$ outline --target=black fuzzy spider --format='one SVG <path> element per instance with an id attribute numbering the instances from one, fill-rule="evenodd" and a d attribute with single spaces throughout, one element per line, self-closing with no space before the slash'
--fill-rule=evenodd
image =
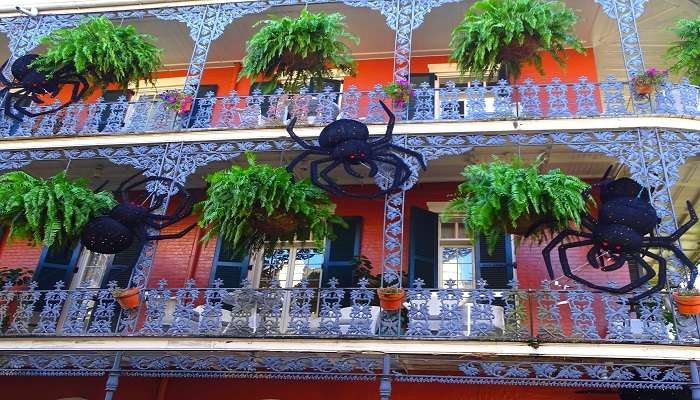
<path id="1" fill-rule="evenodd" d="M 601 203 L 597 220 L 588 213 L 582 217 L 582 225 L 588 232 L 567 229 L 559 233 L 542 251 L 550 279 L 555 279 L 550 252 L 558 245 L 559 258 L 563 274 L 571 279 L 594 289 L 619 294 L 627 293 L 641 287 L 657 275 L 654 270 L 642 257 L 646 256 L 657 261 L 659 267 L 657 283 L 649 289 L 631 298 L 632 303 L 659 291 L 666 285 L 667 262 L 665 258 L 648 250 L 654 248 L 670 250 L 682 264 L 690 270 L 688 286 L 692 288 L 698 273 L 697 268 L 682 251 L 674 243 L 699 220 L 690 202 L 686 205 L 691 219 L 669 236 L 659 237 L 652 236 L 653 231 L 661 221 L 651 203 L 649 191 L 631 178 L 622 178 L 615 180 L 607 179 L 610 167 L 601 181 L 593 186 L 600 186 Z M 622 287 L 612 287 L 598 285 L 574 274 L 569 264 L 567 249 L 591 246 L 587 254 L 587 261 L 593 267 L 605 272 L 614 271 L 624 266 L 626 262 L 633 261 L 644 270 L 643 275 Z M 568 236 L 576 236 L 584 239 L 575 242 L 560 244 Z M 592 187 L 583 192 L 584 199 L 589 197 Z M 610 263 L 606 264 L 606 258 L 611 259 Z"/>
<path id="2" fill-rule="evenodd" d="M 297 136 L 293 130 L 297 118 L 292 119 L 287 128 L 289 134 L 305 151 L 296 157 L 287 167 L 288 171 L 292 172 L 297 164 L 309 155 L 322 155 L 327 157 L 310 162 L 310 178 L 315 185 L 334 194 L 356 197 L 377 197 L 398 189 L 411 177 L 412 171 L 403 159 L 391 150 L 404 153 L 416 158 L 424 171 L 427 167 L 421 154 L 412 150 L 393 144 L 392 137 L 395 120 L 395 116 L 385 104 L 380 101 L 381 105 L 389 117 L 386 134 L 377 140 L 371 141 L 369 131 L 366 125 L 356 120 L 340 119 L 333 122 L 323 129 L 318 140 L 319 146 L 311 145 Z M 361 174 L 355 171 L 353 167 L 362 164 L 369 166 L 369 177 L 375 177 L 379 170 L 379 163 L 383 163 L 393 167 L 393 179 L 390 186 L 384 190 L 370 193 L 354 193 L 346 191 L 327 175 L 334 169 L 341 165 L 348 174 L 357 178 L 364 178 Z M 319 172 L 319 164 L 330 163 Z"/>
<path id="3" fill-rule="evenodd" d="M 192 201 L 191 196 L 183 186 L 169 178 L 153 176 L 149 177 L 129 185 L 125 186 L 143 171 L 141 171 L 120 184 L 118 190 L 121 194 L 121 203 L 112 208 L 108 214 L 94 218 L 88 222 L 83 230 L 81 238 L 82 244 L 91 251 L 106 254 L 115 254 L 129 248 L 135 236 L 142 243 L 149 240 L 155 240 L 174 239 L 182 237 L 190 231 L 197 223 L 190 225 L 178 233 L 161 235 L 149 235 L 146 228 L 152 228 L 158 230 L 174 224 L 187 217 L 192 212 Z M 149 182 L 159 182 L 176 187 L 183 198 L 174 211 L 173 215 L 160 215 L 152 213 L 165 203 L 166 195 L 156 197 L 151 207 L 145 207 L 129 203 L 128 191 L 140 185 Z"/>
<path id="4" fill-rule="evenodd" d="M 74 66 L 66 66 L 48 75 L 38 71 L 29 65 L 40 56 L 34 54 L 27 54 L 16 59 L 12 64 L 10 70 L 14 78 L 11 82 L 0 72 L 0 81 L 4 86 L 0 91 L 5 115 L 16 120 L 22 120 L 22 115 L 33 117 L 59 111 L 67 106 L 80 100 L 89 87 L 87 80 L 75 72 Z M 57 107 L 35 113 L 31 112 L 26 109 L 32 102 L 39 104 L 46 103 L 38 96 L 48 95 L 52 98 L 56 97 L 64 85 L 72 85 L 71 99 Z M 9 59 L 0 67 L 0 71 L 4 71 Z"/>

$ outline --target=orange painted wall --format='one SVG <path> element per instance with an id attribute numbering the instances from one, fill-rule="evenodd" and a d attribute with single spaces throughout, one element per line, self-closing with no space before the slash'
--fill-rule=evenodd
<path id="1" fill-rule="evenodd" d="M 224 399 L 249 400 L 378 400 L 378 381 L 359 381 L 355 382 L 333 381 L 261 380 L 231 379 L 168 379 L 121 377 L 114 400 L 217 400 Z M 534 387 L 501 385 L 416 384 L 393 383 L 391 400 L 423 400 L 430 399 L 453 400 L 559 400 L 564 398 L 572 400 L 587 400 L 593 398 L 584 390 L 565 388 Z M 81 397 L 91 400 L 104 399 L 105 377 L 58 378 L 50 377 L 0 377 L 0 385 L 3 389 L 3 400 L 53 400 L 66 397 Z M 613 390 L 598 390 L 595 394 L 595 400 L 619 400 L 620 396 Z"/>

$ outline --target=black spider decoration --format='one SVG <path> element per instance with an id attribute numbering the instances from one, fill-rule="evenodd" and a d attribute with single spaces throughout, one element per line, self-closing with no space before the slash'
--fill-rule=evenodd
<path id="1" fill-rule="evenodd" d="M 82 232 L 81 241 L 84 246 L 91 251 L 106 254 L 116 254 L 128 248 L 136 237 L 139 241 L 173 239 L 182 237 L 196 226 L 196 222 L 177 233 L 161 235 L 149 235 L 146 228 L 151 228 L 159 230 L 176 223 L 187 217 L 192 212 L 192 201 L 191 196 L 183 186 L 169 178 L 155 176 L 146 178 L 127 186 L 126 185 L 142 172 L 140 172 L 121 183 L 117 190 L 121 193 L 121 203 L 112 208 L 108 214 L 94 218 L 87 223 Z M 129 203 L 128 191 L 140 185 L 149 182 L 162 182 L 167 185 L 172 185 L 177 188 L 183 199 L 177 206 L 172 215 L 159 215 L 152 213 L 164 204 L 166 195 L 158 196 L 151 207 L 145 207 Z"/>
<path id="2" fill-rule="evenodd" d="M 651 203 L 649 190 L 630 178 L 622 178 L 615 180 L 607 179 L 610 167 L 600 182 L 593 185 L 600 187 L 601 202 L 597 219 L 588 213 L 582 217 L 582 226 L 588 231 L 579 231 L 567 229 L 559 233 L 542 251 L 550 279 L 554 279 L 554 273 L 551 261 L 551 251 L 558 246 L 559 259 L 564 276 L 594 289 L 617 294 L 624 294 L 641 287 L 657 275 L 654 270 L 642 257 L 646 256 L 657 261 L 659 267 L 657 283 L 649 289 L 630 298 L 633 302 L 659 291 L 666 285 L 667 262 L 665 258 L 650 251 L 651 247 L 670 250 L 682 264 L 690 270 L 688 286 L 692 288 L 698 273 L 697 268 L 682 251 L 674 243 L 699 220 L 690 202 L 686 205 L 691 219 L 669 236 L 657 237 L 652 235 L 654 229 L 661 221 Z M 605 272 L 614 271 L 624 266 L 626 262 L 633 261 L 644 270 L 644 274 L 623 287 L 609 287 L 595 284 L 575 274 L 570 267 L 567 255 L 567 249 L 591 246 L 587 254 L 587 261 L 593 267 Z M 584 240 L 561 244 L 568 236 L 576 236 Z M 583 192 L 583 197 L 588 198 L 592 187 Z M 606 257 L 610 260 L 606 265 Z"/>
<path id="3" fill-rule="evenodd" d="M 310 177 L 314 184 L 333 194 L 368 198 L 380 196 L 398 189 L 411 177 L 412 171 L 405 161 L 391 150 L 404 153 L 416 158 L 423 170 L 427 169 L 422 155 L 412 150 L 393 144 L 392 137 L 395 120 L 395 116 L 385 104 L 380 101 L 381 105 L 389 117 L 386 134 L 377 140 L 370 141 L 369 131 L 366 125 L 359 121 L 347 119 L 340 119 L 333 122 L 323 129 L 318 140 L 319 146 L 310 145 L 295 134 L 293 130 L 297 118 L 292 119 L 287 128 L 289 134 L 305 151 L 298 155 L 286 168 L 292 173 L 297 164 L 309 155 L 321 155 L 326 157 L 310 162 Z M 355 171 L 353 167 L 362 164 L 369 166 L 369 177 L 375 177 L 379 170 L 379 163 L 383 163 L 393 167 L 393 179 L 389 187 L 384 190 L 368 193 L 357 193 L 349 192 L 340 187 L 328 174 L 334 169 L 341 165 L 348 174 L 357 178 L 364 178 L 361 174 Z M 319 172 L 319 164 L 330 163 L 326 166 Z"/>
<path id="4" fill-rule="evenodd" d="M 16 59 L 12 64 L 10 70 L 14 78 L 11 82 L 0 72 L 0 81 L 4 86 L 0 91 L 0 96 L 5 115 L 16 120 L 22 120 L 22 115 L 33 117 L 59 111 L 67 106 L 80 100 L 89 87 L 87 80 L 82 76 L 76 73 L 73 66 L 66 66 L 48 75 L 29 66 L 39 56 L 35 54 L 27 54 Z M 46 103 L 38 96 L 48 95 L 52 98 L 56 97 L 64 85 L 72 85 L 71 99 L 57 107 L 35 113 L 31 112 L 26 109 L 31 103 L 42 104 Z M 4 71 L 9 59 L 0 67 L 0 71 Z"/>

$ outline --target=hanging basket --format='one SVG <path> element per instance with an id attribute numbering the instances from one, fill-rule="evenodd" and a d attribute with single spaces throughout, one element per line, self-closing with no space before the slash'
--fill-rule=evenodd
<path id="1" fill-rule="evenodd" d="M 405 290 L 400 288 L 377 288 L 377 294 L 380 301 L 380 305 L 383 310 L 388 311 L 396 311 L 400 309 L 404 301 L 405 297 Z"/>
<path id="2" fill-rule="evenodd" d="M 117 294 L 115 292 L 114 296 L 117 301 L 123 309 L 132 309 L 138 307 L 140 303 L 140 288 L 128 288 L 121 291 Z"/>
<path id="3" fill-rule="evenodd" d="M 673 298 L 677 306 L 678 311 L 682 314 L 687 315 L 696 315 L 700 314 L 700 295 L 686 296 L 682 296 L 674 292 L 673 294 Z"/>
<path id="4" fill-rule="evenodd" d="M 299 71 L 310 71 L 316 69 L 319 65 L 323 65 L 321 53 L 315 52 L 309 53 L 305 57 L 289 50 L 285 50 L 280 56 L 278 65 L 282 66 L 286 66 L 288 70 Z"/>
<path id="5" fill-rule="evenodd" d="M 515 221 L 515 226 L 508 220 L 502 221 L 502 225 L 506 227 L 505 232 L 511 234 L 521 236 L 525 236 L 533 226 L 537 224 L 546 219 L 546 217 L 539 214 L 523 214 Z"/>
<path id="6" fill-rule="evenodd" d="M 284 238 L 291 237 L 300 230 L 303 225 L 303 218 L 298 214 L 289 212 L 285 210 L 279 210 L 268 216 L 264 209 L 259 209 L 253 212 L 253 225 L 257 231 L 264 233 L 269 238 L 275 237 Z"/>
<path id="7" fill-rule="evenodd" d="M 500 50 L 499 55 L 499 60 L 507 62 L 519 62 L 534 56 L 541 46 L 538 38 L 532 35 L 526 34 L 523 41 L 522 45 L 515 39 L 514 39 Z"/>

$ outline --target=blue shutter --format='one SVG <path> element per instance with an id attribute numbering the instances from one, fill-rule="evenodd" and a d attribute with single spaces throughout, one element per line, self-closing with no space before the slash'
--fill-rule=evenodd
<path id="1" fill-rule="evenodd" d="M 437 287 L 438 265 L 438 214 L 416 207 L 411 207 L 409 230 L 410 234 L 409 243 L 409 286 L 413 288 L 413 283 L 415 279 L 419 278 L 424 281 L 424 287 L 431 288 Z"/>
<path id="2" fill-rule="evenodd" d="M 191 128 L 195 124 L 197 114 L 201 107 L 201 103 L 199 99 L 205 98 L 208 92 L 213 92 L 216 97 L 218 90 L 218 85 L 200 85 L 192 105 L 189 119 L 188 124 L 188 128 Z"/>
<path id="3" fill-rule="evenodd" d="M 217 279 L 221 279 L 223 283 L 222 287 L 227 288 L 240 288 L 242 282 L 247 276 L 249 265 L 249 255 L 244 251 L 240 251 L 232 247 L 219 237 L 217 241 L 213 264 L 213 268 L 210 277 L 209 287 L 213 286 L 213 282 Z"/>
<path id="4" fill-rule="evenodd" d="M 356 261 L 360 254 L 362 222 L 362 217 L 343 217 L 348 226 L 347 228 L 336 227 L 334 230 L 337 239 L 327 242 L 324 257 L 324 261 L 322 269 L 322 287 L 327 287 L 328 281 L 332 278 L 338 279 L 338 287 L 345 288 L 352 287 L 354 282 L 354 269 Z"/>
<path id="5" fill-rule="evenodd" d="M 125 288 L 129 286 L 130 280 L 134 267 L 137 263 L 144 244 L 137 240 L 134 240 L 130 247 L 119 253 L 115 254 L 111 264 L 107 270 L 101 286 L 105 289 L 111 281 L 115 281 L 120 288 Z"/>
<path id="6" fill-rule="evenodd" d="M 51 290 L 58 281 L 63 281 L 65 284 L 65 289 L 69 287 L 80 252 L 82 246 L 78 245 L 72 250 L 65 248 L 50 248 L 44 247 L 41 254 L 37 268 L 34 273 L 33 280 L 37 282 L 39 290 Z"/>
<path id="7" fill-rule="evenodd" d="M 478 276 L 486 281 L 489 288 L 496 289 L 504 289 L 509 288 L 508 282 L 513 278 L 513 268 L 512 251 L 510 235 L 504 235 L 497 243 L 493 253 L 489 255 L 486 238 L 482 236 L 479 240 L 476 253 Z"/>

